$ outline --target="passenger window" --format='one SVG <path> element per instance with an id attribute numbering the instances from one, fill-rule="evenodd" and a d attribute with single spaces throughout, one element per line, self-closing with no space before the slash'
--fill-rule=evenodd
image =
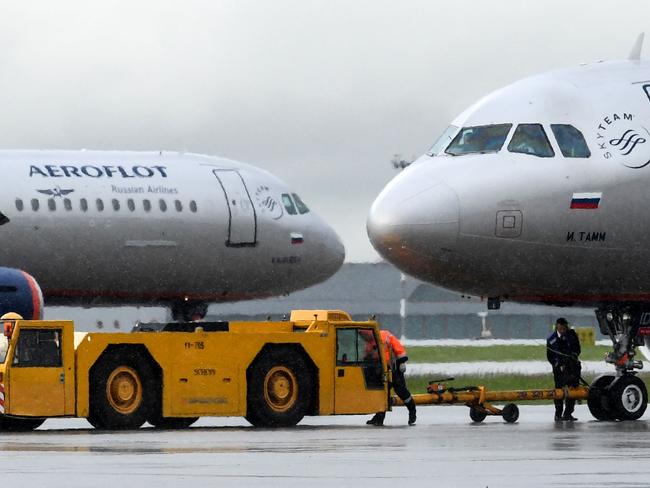
<path id="1" fill-rule="evenodd" d="M 118 200 L 116 199 L 112 199 L 112 206 L 115 211 L 119 211 L 120 209 L 120 204 Z"/>
<path id="2" fill-rule="evenodd" d="M 363 368 L 363 374 L 367 388 L 383 388 L 383 374 L 380 356 L 380 351 L 372 329 L 350 328 L 337 328 L 337 366 L 359 366 Z"/>
<path id="3" fill-rule="evenodd" d="M 55 211 L 56 209 L 56 203 L 54 199 L 53 198 L 49 198 L 47 201 L 48 209 L 51 211 Z"/>
<path id="4" fill-rule="evenodd" d="M 309 212 L 309 209 L 304 203 L 301 199 L 296 193 L 292 193 L 293 200 L 294 200 L 299 213 L 304 214 Z"/>
<path id="5" fill-rule="evenodd" d="M 572 125 L 556 124 L 551 124 L 551 128 L 556 138 L 558 144 L 564 157 L 571 158 L 589 158 L 591 154 L 584 137 L 582 133 Z"/>
<path id="6" fill-rule="evenodd" d="M 541 124 L 521 124 L 518 125 L 508 146 L 508 151 L 514 153 L 519 153 L 533 155 L 539 157 L 554 157 L 554 152 L 544 130 Z"/>
<path id="7" fill-rule="evenodd" d="M 70 199 L 66 198 L 63 201 L 65 210 L 67 211 L 71 211 L 72 209 L 72 204 Z"/>
<path id="8" fill-rule="evenodd" d="M 500 151 L 513 124 L 500 124 L 495 125 L 468 127 L 464 128 L 457 134 L 445 152 L 453 156 L 457 156 L 469 154 L 497 152 Z"/>
<path id="9" fill-rule="evenodd" d="M 297 213 L 295 206 L 289 194 L 282 194 L 282 200 L 286 210 L 287 210 L 288 214 L 292 215 L 296 215 Z"/>
<path id="10" fill-rule="evenodd" d="M 86 212 L 88 209 L 88 204 L 86 199 L 85 198 L 81 198 L 83 199 L 80 199 L 80 209 L 84 212 Z"/>
<path id="11" fill-rule="evenodd" d="M 146 200 L 143 200 L 143 207 L 146 212 L 150 212 L 152 207 L 151 203 L 148 199 L 144 199 Z"/>
<path id="12" fill-rule="evenodd" d="M 167 208 L 167 205 L 165 200 L 161 199 L 159 201 L 159 205 L 160 209 L 162 212 L 166 212 Z"/>
<path id="13" fill-rule="evenodd" d="M 62 331 L 59 329 L 22 329 L 19 333 L 18 341 L 14 355 L 12 365 L 20 367 L 62 367 L 61 348 L 61 339 Z"/>
<path id="14" fill-rule="evenodd" d="M 127 202 L 127 206 L 130 211 L 134 211 L 135 209 L 135 204 L 133 200 L 134 199 L 128 199 Z"/>
<path id="15" fill-rule="evenodd" d="M 96 202 L 97 210 L 101 212 L 104 210 L 104 204 L 102 200 L 101 199 L 97 199 Z"/>
<path id="16" fill-rule="evenodd" d="M 179 200 L 175 200 L 175 207 L 178 212 L 182 212 L 182 204 Z"/>
<path id="17" fill-rule="evenodd" d="M 189 206 L 191 212 L 196 213 L 197 211 L 197 203 L 193 200 L 191 200 Z"/>
<path id="18" fill-rule="evenodd" d="M 23 201 L 20 199 L 16 199 L 15 201 L 15 205 L 17 210 L 22 212 L 24 208 Z"/>
<path id="19" fill-rule="evenodd" d="M 31 202 L 31 206 L 33 211 L 38 211 L 40 206 L 39 201 L 38 199 L 32 199 Z"/>

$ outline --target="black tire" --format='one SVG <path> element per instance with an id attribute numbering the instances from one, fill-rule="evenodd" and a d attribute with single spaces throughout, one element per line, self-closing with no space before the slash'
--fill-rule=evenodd
<path id="1" fill-rule="evenodd" d="M 154 371 L 148 361 L 142 357 L 137 350 L 125 348 L 115 350 L 107 353 L 93 366 L 90 378 L 90 410 L 88 420 L 95 428 L 113 430 L 136 429 L 141 427 L 154 410 L 155 402 L 155 382 Z"/>
<path id="2" fill-rule="evenodd" d="M 593 417 L 600 421 L 610 421 L 615 420 L 615 417 L 610 406 L 610 401 L 608 395 L 608 388 L 614 379 L 614 375 L 601 375 L 592 382 L 589 388 L 587 403 L 589 410 Z"/>
<path id="3" fill-rule="evenodd" d="M 287 427 L 296 425 L 307 413 L 311 403 L 311 398 L 314 379 L 304 355 L 291 348 L 282 347 L 268 350 L 252 364 L 247 372 L 247 413 L 245 417 L 251 424 L 257 427 Z"/>
<path id="4" fill-rule="evenodd" d="M 156 428 L 159 429 L 184 429 L 189 427 L 199 419 L 199 417 L 160 417 L 155 419 L 148 419 L 148 422 Z"/>
<path id="5" fill-rule="evenodd" d="M 502 411 L 502 416 L 504 420 L 508 423 L 513 423 L 517 421 L 519 417 L 519 410 L 516 404 L 512 403 L 508 403 L 510 404 L 505 405 Z"/>
<path id="6" fill-rule="evenodd" d="M 647 389 L 643 381 L 635 375 L 629 374 L 625 374 L 616 380 L 610 387 L 608 396 L 611 408 L 613 413 L 617 419 L 622 421 L 637 420 L 644 414 L 647 407 L 648 397 Z"/>
<path id="7" fill-rule="evenodd" d="M 469 413 L 470 418 L 474 422 L 479 423 L 484 421 L 487 415 L 487 414 L 484 409 L 474 406 L 470 406 Z"/>
<path id="8" fill-rule="evenodd" d="M 11 432 L 26 432 L 34 430 L 44 423 L 45 418 L 17 418 L 0 415 L 0 431 Z"/>

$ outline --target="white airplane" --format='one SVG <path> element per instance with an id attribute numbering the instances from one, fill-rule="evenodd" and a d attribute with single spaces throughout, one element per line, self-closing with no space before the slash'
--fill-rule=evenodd
<path id="1" fill-rule="evenodd" d="M 0 310 L 22 310 L 26 316 L 38 316 L 42 308 L 38 283 L 47 305 L 110 305 L 151 304 L 170 306 L 174 319 L 183 320 L 205 316 L 208 302 L 232 301 L 284 294 L 319 283 L 337 271 L 344 260 L 344 248 L 335 232 L 278 178 L 260 169 L 227 159 L 190 154 L 108 151 L 1 151 L 0 170 L 4 176 L 0 202 Z"/>
<path id="2" fill-rule="evenodd" d="M 616 377 L 608 375 L 591 386 L 593 391 L 607 391 L 589 402 L 595 417 L 629 419 L 641 417 L 647 405 L 647 387 L 632 372 L 643 365 L 635 357 L 635 347 L 650 330 L 650 139 L 650 62 L 640 60 L 641 34 L 628 60 L 596 63 L 543 74 L 518 81 L 483 98 L 456 118 L 430 150 L 388 184 L 371 207 L 367 228 L 372 244 L 383 257 L 412 276 L 459 292 L 488 298 L 488 308 L 498 308 L 501 301 L 594 306 L 602 332 L 612 337 L 614 350 L 607 359 L 616 366 Z"/>

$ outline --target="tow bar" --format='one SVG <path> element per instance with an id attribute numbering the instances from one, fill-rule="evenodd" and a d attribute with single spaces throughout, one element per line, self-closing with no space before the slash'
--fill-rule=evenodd
<path id="1" fill-rule="evenodd" d="M 519 410 L 514 401 L 559 400 L 569 398 L 577 400 L 586 400 L 589 396 L 589 388 L 585 386 L 559 388 L 555 389 L 513 390 L 499 391 L 490 391 L 484 386 L 466 386 L 458 388 L 448 386 L 442 381 L 452 381 L 453 377 L 447 379 L 430 381 L 427 390 L 428 394 L 416 394 L 412 396 L 417 405 L 440 405 L 463 404 L 469 407 L 469 414 L 472 421 L 481 423 L 488 415 L 495 416 L 501 416 L 507 423 L 515 423 L 519 417 Z M 392 405 L 403 406 L 403 402 L 396 396 L 392 396 Z M 492 402 L 509 402 L 502 408 L 495 407 Z"/>

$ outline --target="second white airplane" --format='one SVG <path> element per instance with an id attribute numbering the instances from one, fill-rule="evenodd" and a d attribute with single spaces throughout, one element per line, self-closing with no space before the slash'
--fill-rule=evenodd
<path id="1" fill-rule="evenodd" d="M 46 305 L 155 304 L 171 307 L 175 320 L 204 317 L 208 303 L 282 295 L 321 282 L 338 270 L 344 259 L 344 249 L 336 233 L 278 178 L 258 168 L 226 159 L 199 155 L 151 152 L 39 151 L 1 151 L 0 158 L 3 186 L 0 198 L 0 304 L 31 301 L 34 313 L 40 305 L 37 288 L 21 270 L 30 273 L 41 286 Z"/>

